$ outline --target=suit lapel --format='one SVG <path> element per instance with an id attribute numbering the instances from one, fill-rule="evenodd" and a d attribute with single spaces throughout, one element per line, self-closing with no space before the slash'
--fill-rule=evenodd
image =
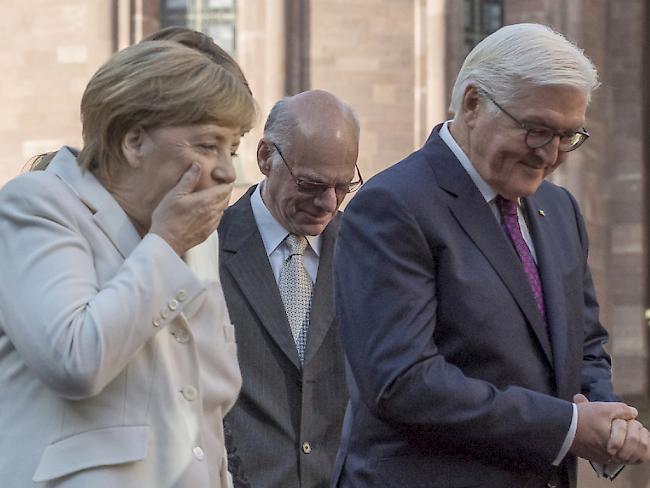
<path id="1" fill-rule="evenodd" d="M 231 274 L 260 321 L 278 346 L 297 368 L 301 368 L 297 352 L 281 297 L 260 235 L 251 208 L 250 191 L 231 207 L 229 219 L 229 230 L 224 236 L 221 256 L 223 265 Z M 244 324 L 234 324 L 236 328 Z"/>
<path id="2" fill-rule="evenodd" d="M 52 171 L 69 186 L 93 214 L 93 219 L 115 246 L 124 259 L 128 257 L 136 246 L 140 243 L 141 239 L 129 218 L 117 202 L 90 171 L 82 171 L 77 164 L 75 155 L 69 148 L 64 147 L 57 154 L 46 171 Z"/>
<path id="3" fill-rule="evenodd" d="M 333 321 L 334 317 L 332 274 L 332 262 L 334 245 L 339 225 L 338 215 L 324 230 L 322 237 L 317 278 L 314 289 L 307 343 L 305 355 L 305 365 L 315 356 L 323 341 Z"/>
<path id="4" fill-rule="evenodd" d="M 566 376 L 561 373 L 572 370 L 565 365 L 567 358 L 567 339 L 566 304 L 563 278 L 559 270 L 554 264 L 562 251 L 561 246 L 556 237 L 557 233 L 553 231 L 553 215 L 542 217 L 538 211 L 544 208 L 541 197 L 536 194 L 526 198 L 527 221 L 536 252 L 546 308 L 547 320 L 551 339 L 558 391 L 560 395 L 564 389 Z"/>
<path id="5" fill-rule="evenodd" d="M 546 325 L 538 313 L 534 297 L 522 266 L 516 252 L 501 228 L 489 206 L 460 163 L 434 130 L 427 144 L 431 146 L 432 156 L 429 160 L 441 188 L 455 196 L 448 207 L 460 225 L 474 243 L 478 247 L 510 292 L 533 331 L 550 365 L 553 366 L 553 354 Z"/>

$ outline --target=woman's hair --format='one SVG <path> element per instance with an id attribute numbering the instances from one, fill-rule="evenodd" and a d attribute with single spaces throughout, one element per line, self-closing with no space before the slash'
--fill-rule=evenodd
<path id="1" fill-rule="evenodd" d="M 581 50 L 563 36 L 543 24 L 525 24 L 506 25 L 481 41 L 467 56 L 460 70 L 452 91 L 450 110 L 453 114 L 460 110 L 466 87 L 471 84 L 503 103 L 510 101 L 517 95 L 518 91 L 530 86 L 558 85 L 575 87 L 584 91 L 589 99 L 592 91 L 599 85 L 596 68 Z"/>
<path id="2" fill-rule="evenodd" d="M 162 29 L 144 38 L 142 42 L 157 40 L 165 40 L 174 41 L 201 52 L 210 58 L 212 61 L 221 66 L 242 82 L 248 89 L 251 94 L 250 86 L 243 72 L 237 63 L 227 52 L 214 42 L 212 38 L 205 34 L 182 26 L 170 26 Z"/>
<path id="3" fill-rule="evenodd" d="M 147 128 L 208 123 L 231 127 L 240 127 L 243 133 L 252 128 L 256 115 L 256 105 L 249 90 L 227 70 L 214 62 L 202 53 L 172 41 L 148 41 L 127 48 L 115 54 L 97 71 L 88 84 L 81 100 L 81 114 L 84 144 L 78 158 L 79 165 L 83 168 L 95 168 L 101 171 L 110 170 L 107 165 L 124 162 L 121 146 L 126 133 L 135 126 Z"/>
<path id="4" fill-rule="evenodd" d="M 83 147 L 77 159 L 79 167 L 95 169 L 108 176 L 112 165 L 123 163 L 122 142 L 128 131 L 134 127 L 150 128 L 209 123 L 230 127 L 239 127 L 244 133 L 251 129 L 257 117 L 257 107 L 247 84 L 242 83 L 242 78 L 232 72 L 232 65 L 227 69 L 200 50 L 189 48 L 177 42 L 152 40 L 131 46 L 115 54 L 93 75 L 84 92 L 81 102 L 81 112 Z M 48 155 L 44 155 L 34 162 L 31 169 L 44 169 L 52 158 Z"/>

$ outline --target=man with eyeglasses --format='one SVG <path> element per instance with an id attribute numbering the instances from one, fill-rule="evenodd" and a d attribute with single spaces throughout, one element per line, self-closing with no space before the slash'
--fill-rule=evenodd
<path id="1" fill-rule="evenodd" d="M 280 100 L 270 111 L 257 151 L 258 166 L 265 178 L 225 212 L 219 228 L 221 278 L 231 319 L 235 328 L 243 386 L 237 403 L 227 417 L 244 472 L 253 488 L 328 488 L 347 400 L 343 354 L 338 341 L 334 315 L 331 269 L 333 249 L 339 225 L 338 209 L 347 194 L 359 188 L 363 181 L 356 163 L 358 154 L 359 124 L 353 110 L 327 91 L 313 90 Z"/>
<path id="2" fill-rule="evenodd" d="M 606 476 L 614 477 L 621 465 L 649 459 L 648 432 L 635 418 L 638 412 L 620 401 L 613 392 L 609 357 L 603 348 L 608 336 L 598 319 L 598 306 L 587 259 L 587 235 L 576 201 L 566 190 L 544 180 L 589 138 L 584 128 L 586 111 L 592 90 L 598 85 L 596 69 L 577 47 L 544 25 L 522 24 L 501 28 L 476 46 L 464 62 L 453 89 L 451 105 L 454 118 L 435 128 L 423 148 L 368 181 L 344 213 L 334 256 L 335 298 L 342 343 L 349 366 L 350 405 L 346 414 L 333 485 L 346 488 L 445 487 L 576 487 L 576 457 L 587 458 Z"/>

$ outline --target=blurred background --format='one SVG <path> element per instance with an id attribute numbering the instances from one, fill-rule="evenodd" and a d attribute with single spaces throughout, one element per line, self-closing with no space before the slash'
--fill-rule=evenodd
<path id="1" fill-rule="evenodd" d="M 647 244 L 650 227 L 648 211 L 650 147 L 648 67 L 650 63 L 650 0 L 54 0 L 1 0 L 4 46 L 0 53 L 0 146 L 0 186 L 20 172 L 33 155 L 81 143 L 79 105 L 82 92 L 90 76 L 114 52 L 167 25 L 186 25 L 209 34 L 240 62 L 262 111 L 258 127 L 244 138 L 236 163 L 239 176 L 234 198 L 260 179 L 254 153 L 268 110 L 279 97 L 318 87 L 333 92 L 357 109 L 362 126 L 359 165 L 365 178 L 403 158 L 423 143 L 434 125 L 448 118 L 449 92 L 465 55 L 478 41 L 504 24 L 520 22 L 547 23 L 583 48 L 599 69 L 603 85 L 594 96 L 588 116 L 590 139 L 551 178 L 570 189 L 581 204 L 591 238 L 590 261 L 600 300 L 602 320 L 610 332 L 616 389 L 627 401 L 641 408 L 646 423 L 650 422 L 647 331 L 650 318 Z M 585 465 L 581 466 L 581 488 L 603 487 L 650 488 L 650 467 L 627 468 L 613 484 L 598 480 Z"/>

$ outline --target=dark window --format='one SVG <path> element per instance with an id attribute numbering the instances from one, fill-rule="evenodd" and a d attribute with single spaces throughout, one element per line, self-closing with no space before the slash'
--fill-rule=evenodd
<path id="1" fill-rule="evenodd" d="M 503 25 L 503 0 L 465 0 L 464 6 L 465 22 L 464 30 L 465 32 L 465 55 L 467 55 L 483 38 L 497 30 Z"/>
<path id="2" fill-rule="evenodd" d="M 204 33 L 210 36 L 224 49 L 234 56 L 236 51 L 236 0 L 161 0 L 161 27 L 176 25 L 186 26 Z"/>

